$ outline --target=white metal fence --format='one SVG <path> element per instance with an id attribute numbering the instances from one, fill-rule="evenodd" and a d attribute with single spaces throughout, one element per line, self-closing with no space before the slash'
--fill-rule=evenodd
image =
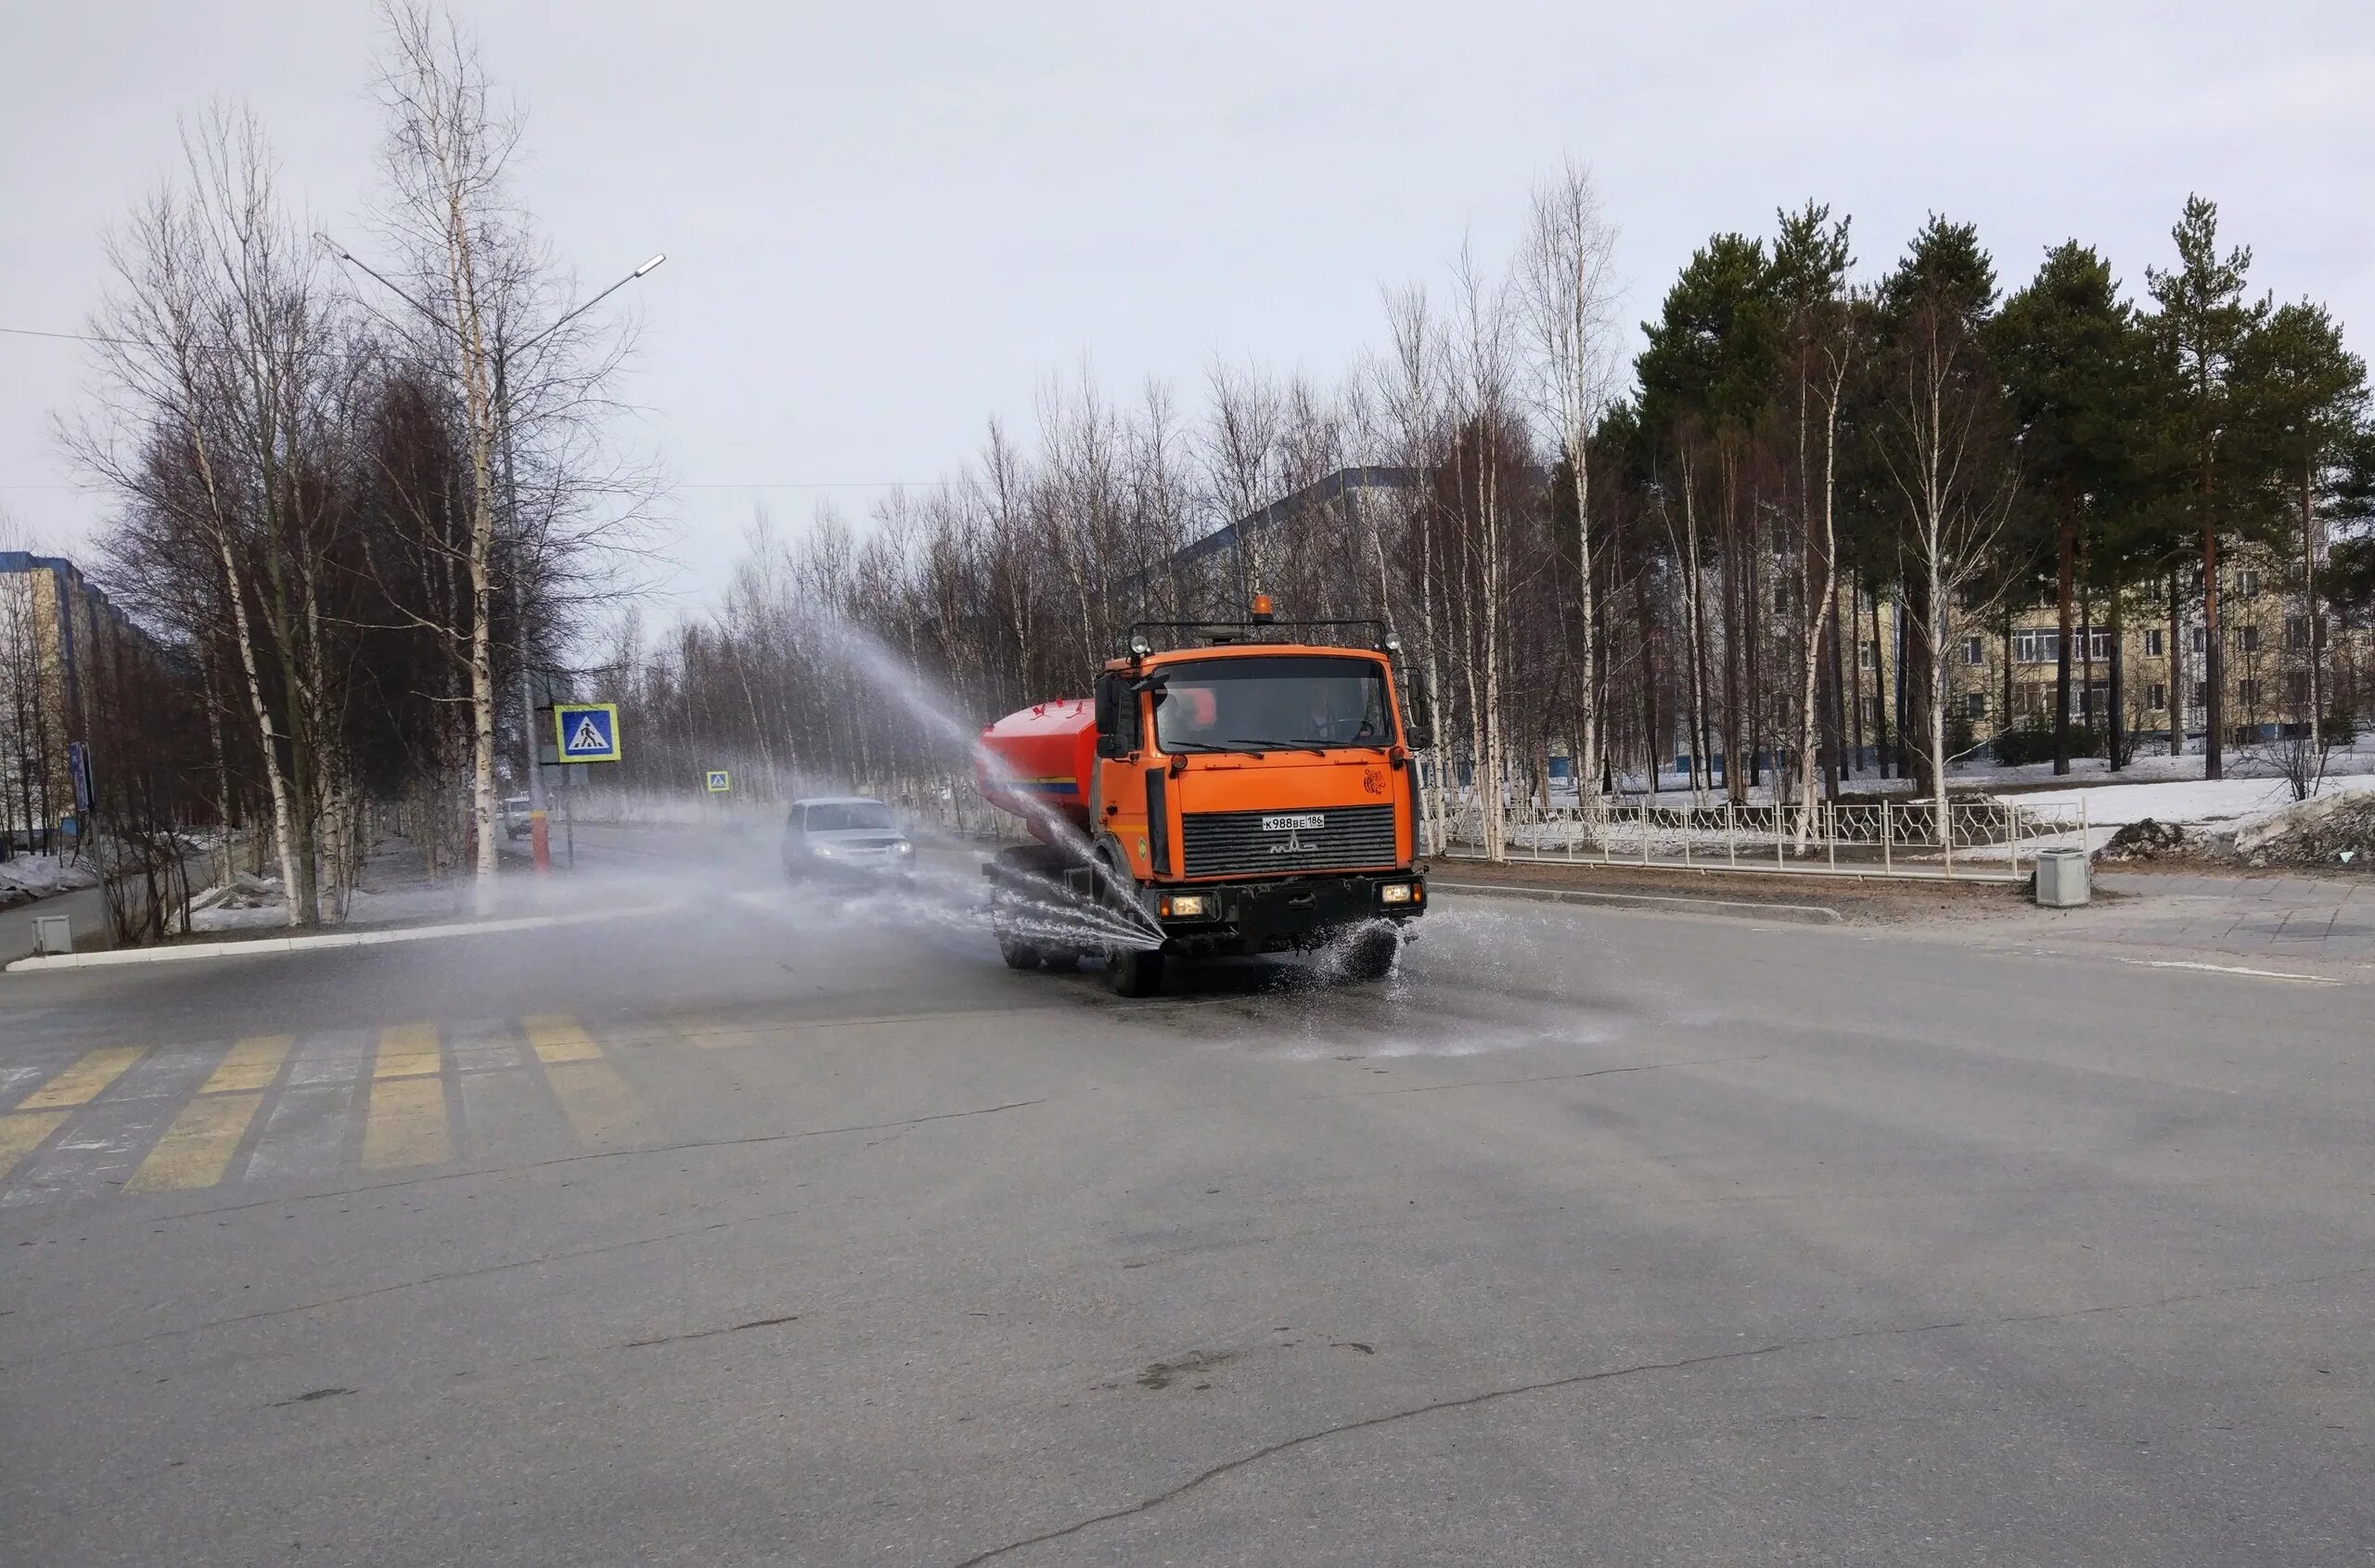
<path id="1" fill-rule="evenodd" d="M 1531 802 L 1513 803 L 1503 812 L 1504 859 L 1668 868 L 1805 873 L 1933 880 L 2018 880 L 2032 873 L 2038 850 L 2087 844 L 2084 803 L 2075 820 L 2036 815 L 2013 802 L 1986 798 L 1950 798 L 1943 834 L 1935 800 L 1818 803 L 1814 807 L 1639 799 L 1599 803 L 1595 823 L 1581 803 L 1543 808 Z M 1483 808 L 1472 797 L 1452 810 L 1431 853 L 1451 858 L 1483 858 L 1486 854 Z"/>

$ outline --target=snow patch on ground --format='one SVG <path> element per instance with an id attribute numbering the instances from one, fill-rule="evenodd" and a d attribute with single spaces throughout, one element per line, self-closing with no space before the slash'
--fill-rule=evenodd
<path id="1" fill-rule="evenodd" d="M 2059 776 L 2059 781 L 2100 779 L 2107 785 L 2139 785 L 2178 781 L 2201 782 L 2203 760 L 2197 749 L 2181 757 L 2141 751 L 2115 774 L 2102 757 L 2073 758 L 2070 775 Z M 2048 785 L 2058 781 L 2049 761 L 2011 766 L 1976 759 L 1949 765 L 1948 782 L 1953 789 Z M 2356 748 L 2331 752 L 2328 767 L 2329 778 L 2354 778 L 2375 786 L 2375 743 L 2362 742 Z M 1858 796 L 1914 794 L 1916 780 L 1903 778 L 1881 778 L 1868 771 L 1842 778 L 1842 791 Z M 2227 757 L 2228 782 L 2258 780 L 2280 784 L 2272 764 L 2245 751 Z M 1659 778 L 1660 798 L 1676 797 L 1668 803 L 1681 803 L 1690 794 L 1688 776 L 1666 770 Z M 1552 780 L 1551 804 L 1573 806 L 1576 793 L 1570 779 Z M 1765 781 L 1747 790 L 1748 803 L 1771 803 L 1770 771 Z M 1629 802 L 1640 794 L 1646 780 L 1637 772 L 1621 779 Z M 1721 801 L 1725 790 L 1719 781 L 1701 790 L 1702 799 Z M 2023 804 L 2035 797 L 2022 794 Z"/>
<path id="2" fill-rule="evenodd" d="M 2146 819 L 2191 827 L 2244 822 L 2274 814 L 2293 803 L 2291 786 L 2280 778 L 2196 779 L 2153 783 L 2112 784 L 2002 796 L 2040 819 L 2074 825 L 2083 817 L 2089 829 L 2114 829 Z M 2375 778 L 2362 775 L 2325 779 L 2319 797 L 2375 789 Z"/>
<path id="3" fill-rule="evenodd" d="M 99 879 L 96 869 L 78 860 L 64 860 L 55 855 L 19 855 L 0 863 L 0 906 L 97 885 Z"/>

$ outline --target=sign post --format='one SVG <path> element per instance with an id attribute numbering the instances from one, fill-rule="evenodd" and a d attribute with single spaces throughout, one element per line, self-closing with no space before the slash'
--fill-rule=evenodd
<path id="1" fill-rule="evenodd" d="M 75 741 L 69 744 L 69 766 L 71 777 L 74 802 L 78 816 L 88 817 L 94 810 L 95 789 L 92 772 L 90 750 L 84 742 Z"/>
<path id="2" fill-rule="evenodd" d="M 616 703 L 557 702 L 553 703 L 557 765 L 620 762 L 623 758 L 623 738 Z M 550 867 L 550 836 L 547 812 L 539 806 L 531 813 L 531 830 L 536 868 L 542 872 Z M 569 815 L 569 859 L 573 867 L 573 810 Z"/>

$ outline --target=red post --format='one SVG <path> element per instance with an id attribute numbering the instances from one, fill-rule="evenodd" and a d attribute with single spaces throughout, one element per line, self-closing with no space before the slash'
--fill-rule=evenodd
<path id="1" fill-rule="evenodd" d="M 551 869 L 551 863 L 547 812 L 536 810 L 530 813 L 530 822 L 533 868 L 538 874 L 548 874 Z"/>

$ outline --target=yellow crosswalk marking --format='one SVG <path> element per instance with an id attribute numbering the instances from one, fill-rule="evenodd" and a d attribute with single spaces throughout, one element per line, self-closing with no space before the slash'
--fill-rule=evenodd
<path id="1" fill-rule="evenodd" d="M 546 1076 L 579 1137 L 586 1141 L 606 1141 L 635 1120 L 639 1111 L 635 1096 L 618 1072 L 605 1061 L 567 1062 L 549 1069 Z"/>
<path id="2" fill-rule="evenodd" d="M 142 1047 L 107 1047 L 89 1051 L 16 1108 L 20 1111 L 80 1105 L 90 1101 L 142 1056 Z"/>
<path id="3" fill-rule="evenodd" d="M 442 1067 L 438 1030 L 433 1023 L 409 1023 L 384 1028 L 379 1032 L 375 1077 L 382 1080 L 438 1073 Z"/>
<path id="4" fill-rule="evenodd" d="M 367 1169 L 443 1163 L 454 1158 L 442 1077 L 382 1078 L 370 1086 L 362 1164 Z"/>
<path id="5" fill-rule="evenodd" d="M 203 1094 L 265 1089 L 274 1082 L 281 1062 L 293 1044 L 293 1036 L 280 1035 L 247 1037 L 237 1042 L 199 1091 Z"/>
<path id="6" fill-rule="evenodd" d="M 530 1015 L 520 1020 L 522 1027 L 537 1058 L 546 1063 L 576 1061 L 598 1059 L 602 1054 L 599 1047 L 574 1018 L 567 1014 Z"/>
<path id="7" fill-rule="evenodd" d="M 125 1192 L 162 1191 L 211 1187 L 221 1179 L 263 1095 L 259 1091 L 201 1096 L 186 1105 L 126 1184 Z"/>
<path id="8" fill-rule="evenodd" d="M 5 1177 L 17 1163 L 46 1138 L 69 1116 L 66 1111 L 36 1112 L 19 1111 L 0 1116 L 0 1177 Z"/>

